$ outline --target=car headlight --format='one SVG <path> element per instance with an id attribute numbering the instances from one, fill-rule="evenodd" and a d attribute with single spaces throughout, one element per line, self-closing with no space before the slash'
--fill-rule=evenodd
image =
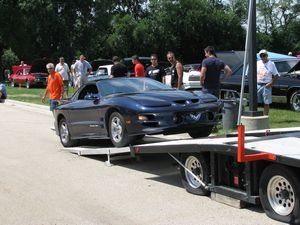
<path id="1" fill-rule="evenodd" d="M 150 119 L 145 115 L 138 115 L 138 120 L 143 121 L 147 121 Z"/>

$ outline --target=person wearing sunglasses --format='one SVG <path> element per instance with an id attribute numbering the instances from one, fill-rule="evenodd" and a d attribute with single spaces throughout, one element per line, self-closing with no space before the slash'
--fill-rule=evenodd
<path id="1" fill-rule="evenodd" d="M 151 61 L 151 65 L 147 67 L 145 73 L 145 77 L 148 77 L 153 79 L 164 83 L 165 76 L 166 74 L 164 68 L 158 64 L 158 59 L 157 54 L 151 54 L 150 61 Z"/>
<path id="2" fill-rule="evenodd" d="M 260 50 L 258 54 L 260 58 L 261 59 L 257 61 L 257 99 L 258 103 L 263 103 L 264 105 L 264 115 L 268 115 L 269 113 L 269 106 L 272 102 L 272 86 L 273 84 L 278 78 L 280 76 L 275 65 L 272 61 L 268 59 L 268 54 L 267 50 L 263 49 L 261 50 Z"/>

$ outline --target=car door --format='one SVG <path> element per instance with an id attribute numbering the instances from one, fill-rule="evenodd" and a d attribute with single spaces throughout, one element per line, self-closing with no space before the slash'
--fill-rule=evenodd
<path id="1" fill-rule="evenodd" d="M 233 73 L 231 77 L 221 82 L 221 88 L 224 89 L 234 90 L 240 92 L 242 79 L 243 67 L 243 65 L 240 65 L 235 68 L 233 68 Z M 248 91 L 248 79 L 246 75 L 245 80 L 245 90 Z"/>
<path id="2" fill-rule="evenodd" d="M 101 115 L 103 107 L 101 105 L 101 101 L 99 97 L 96 85 L 92 84 L 93 85 L 88 85 L 83 88 L 78 94 L 78 99 L 71 103 L 69 107 L 69 120 L 70 128 L 71 132 L 74 137 L 80 137 L 82 138 L 87 137 L 91 138 L 92 137 L 98 137 L 105 136 L 106 132 L 104 128 L 104 122 Z"/>

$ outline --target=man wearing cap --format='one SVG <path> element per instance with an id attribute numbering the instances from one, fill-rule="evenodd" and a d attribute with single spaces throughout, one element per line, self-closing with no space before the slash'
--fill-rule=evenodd
<path id="1" fill-rule="evenodd" d="M 280 76 L 274 63 L 268 59 L 268 53 L 265 49 L 261 49 L 259 53 L 260 60 L 257 61 L 257 97 L 258 103 L 264 103 L 264 115 L 268 115 L 269 113 L 269 106 L 272 102 L 272 86 L 275 81 Z"/>

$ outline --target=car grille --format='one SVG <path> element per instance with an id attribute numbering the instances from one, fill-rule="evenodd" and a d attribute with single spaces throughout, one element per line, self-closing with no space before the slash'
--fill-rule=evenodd
<path id="1" fill-rule="evenodd" d="M 186 100 L 187 99 L 183 100 L 179 100 L 173 101 L 177 104 L 183 104 L 181 105 L 187 104 L 198 103 L 199 101 L 199 99 L 190 99 Z"/>

